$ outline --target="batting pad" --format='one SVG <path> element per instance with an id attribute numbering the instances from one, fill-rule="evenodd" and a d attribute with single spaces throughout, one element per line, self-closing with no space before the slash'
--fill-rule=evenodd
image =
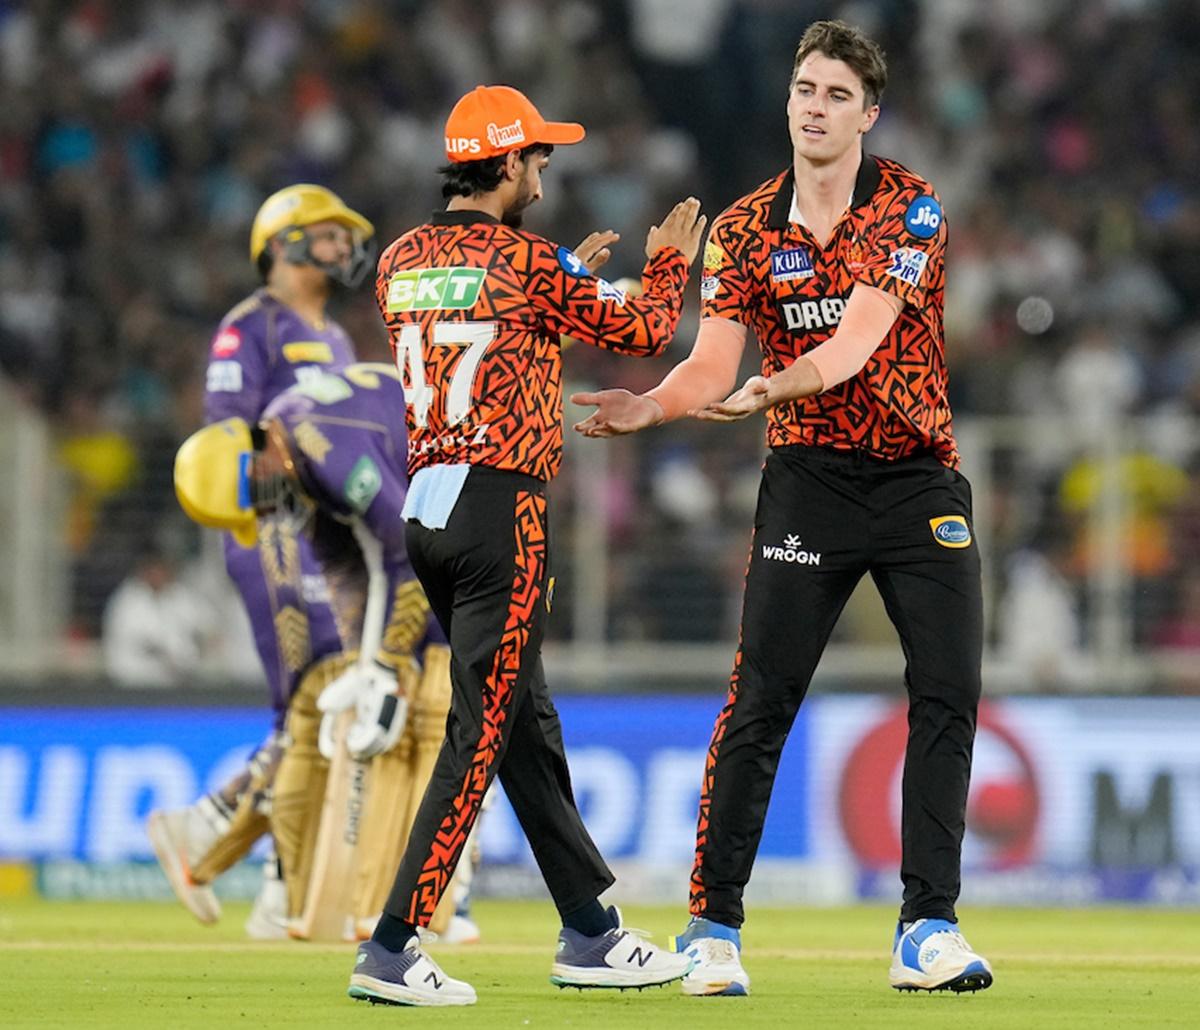
<path id="1" fill-rule="evenodd" d="M 322 716 L 315 704 L 320 693 L 351 664 L 352 657 L 340 654 L 322 659 L 305 673 L 289 706 L 286 723 L 288 743 L 276 775 L 270 812 L 270 828 L 273 833 L 287 891 L 289 917 L 297 916 L 303 907 L 312 870 L 314 851 L 330 763 L 319 753 L 318 736 Z"/>
<path id="2" fill-rule="evenodd" d="M 248 854 L 255 843 L 269 828 L 269 815 L 272 785 L 281 761 L 286 738 L 274 733 L 252 756 L 246 768 L 236 776 L 220 792 L 222 801 L 237 800 L 225 829 L 191 871 L 193 880 L 199 884 L 211 883 L 214 879 Z"/>
<path id="3" fill-rule="evenodd" d="M 377 916 L 386 901 L 444 738 L 446 721 L 451 702 L 450 649 L 444 645 L 427 645 L 419 677 L 406 684 L 411 702 L 405 732 L 391 751 L 374 759 L 372 770 L 373 786 L 369 798 L 360 851 L 355 910 L 357 920 Z M 453 891 L 447 891 L 428 928 L 437 932 L 445 929 L 454 911 Z"/>

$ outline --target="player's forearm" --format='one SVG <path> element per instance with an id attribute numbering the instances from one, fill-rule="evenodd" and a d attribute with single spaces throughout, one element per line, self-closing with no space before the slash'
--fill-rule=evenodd
<path id="1" fill-rule="evenodd" d="M 669 421 L 727 396 L 735 384 L 738 366 L 746 337 L 745 326 L 723 319 L 705 319 L 701 324 L 691 355 L 672 370 L 659 385 L 644 395 L 657 403 L 663 412 L 663 421 Z"/>
<path id="2" fill-rule="evenodd" d="M 587 341 L 607 350 L 631 356 L 654 357 L 664 354 L 674 337 L 681 313 L 683 291 L 686 285 L 689 267 L 682 253 L 673 247 L 665 247 L 647 261 L 642 273 L 643 293 L 640 297 L 626 297 L 624 308 L 636 317 L 634 334 L 608 336 L 600 325 L 594 339 Z"/>
<path id="3" fill-rule="evenodd" d="M 772 406 L 805 398 L 820 393 L 826 388 L 816 364 L 802 355 L 784 370 L 767 378 L 768 391 L 767 398 L 767 406 Z"/>
<path id="4" fill-rule="evenodd" d="M 833 388 L 858 374 L 890 331 L 904 305 L 900 299 L 877 288 L 858 283 L 852 291 L 839 326 L 833 336 L 808 352 L 780 375 L 796 372 L 779 385 L 780 400 L 772 403 L 798 399 Z"/>

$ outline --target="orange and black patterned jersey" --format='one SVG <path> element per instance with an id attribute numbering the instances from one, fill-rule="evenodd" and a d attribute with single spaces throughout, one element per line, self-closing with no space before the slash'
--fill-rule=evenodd
<path id="1" fill-rule="evenodd" d="M 381 256 L 376 285 L 377 299 L 403 379 L 408 406 L 409 474 L 437 464 L 474 464 L 519 471 L 548 481 L 560 468 L 562 448 L 562 370 L 559 338 L 562 333 L 604 349 L 635 356 L 656 356 L 664 352 L 676 330 L 689 266 L 679 249 L 663 248 L 647 263 L 643 275 L 644 295 L 635 298 L 589 272 L 572 251 L 476 211 L 445 211 L 396 239 Z"/>
<path id="2" fill-rule="evenodd" d="M 776 374 L 834 333 L 854 284 L 861 282 L 898 296 L 906 303 L 894 326 L 857 376 L 823 393 L 768 409 L 767 445 L 804 444 L 860 451 L 887 461 L 930 450 L 947 466 L 956 467 L 959 459 L 951 428 L 943 334 L 945 221 L 939 200 L 927 181 L 893 161 L 864 154 L 850 205 L 823 247 L 805 225 L 789 220 L 795 190 L 792 170 L 776 176 L 730 206 L 715 221 L 706 246 L 701 286 L 702 316 L 734 320 L 755 330 L 761 350 L 763 375 Z"/>

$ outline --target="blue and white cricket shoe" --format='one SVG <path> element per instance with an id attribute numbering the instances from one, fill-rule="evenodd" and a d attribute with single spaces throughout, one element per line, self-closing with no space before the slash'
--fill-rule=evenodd
<path id="1" fill-rule="evenodd" d="M 598 936 L 590 937 L 565 927 L 560 931 L 555 959 L 551 971 L 550 981 L 559 987 L 635 989 L 664 985 L 684 977 L 692 963 L 687 956 L 673 954 L 652 944 L 643 931 L 622 927 L 619 909 L 610 905 L 609 912 L 617 926 Z"/>
<path id="2" fill-rule="evenodd" d="M 904 927 L 903 923 L 898 924 L 893 945 L 893 955 L 889 974 L 890 986 L 899 990 L 950 990 L 956 992 L 972 992 L 988 988 L 994 982 L 991 966 L 984 958 L 973 951 L 959 931 L 957 923 L 938 919 L 919 919 Z"/>
<path id="3" fill-rule="evenodd" d="M 470 1005 L 476 1003 L 476 993 L 469 984 L 447 976 L 430 956 L 422 950 L 418 936 L 413 936 L 400 952 L 393 952 L 374 941 L 363 942 L 358 947 L 355 966 L 347 993 L 351 998 L 378 1003 L 415 1006 L 449 1006 Z"/>
<path id="4" fill-rule="evenodd" d="M 744 996 L 749 994 L 750 980 L 740 961 L 740 930 L 702 918 L 693 918 L 682 935 L 672 938 L 672 949 L 692 959 L 692 967 L 682 980 L 682 993 L 691 996 Z"/>

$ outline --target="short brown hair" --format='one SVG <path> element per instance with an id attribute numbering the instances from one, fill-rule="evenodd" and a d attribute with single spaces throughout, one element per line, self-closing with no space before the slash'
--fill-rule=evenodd
<path id="1" fill-rule="evenodd" d="M 793 82 L 801 63 L 813 52 L 820 53 L 831 59 L 842 61 L 854 71 L 864 86 L 864 109 L 878 103 L 886 86 L 887 76 L 886 60 L 880 47 L 856 28 L 840 20 L 827 20 L 812 23 L 805 32 L 797 48 L 792 75 Z"/>

